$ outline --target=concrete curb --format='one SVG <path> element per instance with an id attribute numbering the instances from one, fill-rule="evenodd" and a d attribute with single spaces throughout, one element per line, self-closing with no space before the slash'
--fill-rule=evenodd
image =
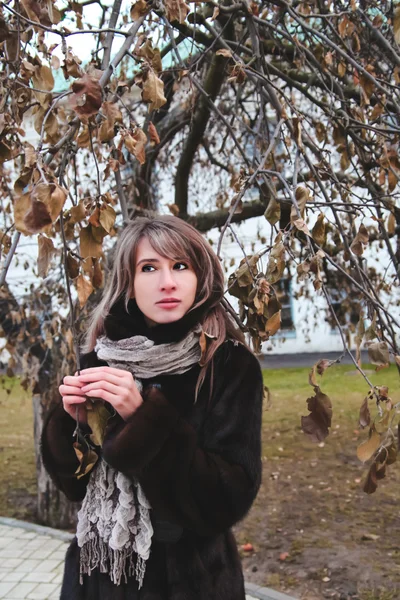
<path id="1" fill-rule="evenodd" d="M 0 525 L 5 525 L 11 527 L 21 528 L 31 532 L 35 532 L 41 535 L 45 535 L 67 542 L 73 539 L 74 535 L 60 530 L 23 521 L 11 518 L 4 517 L 0 517 Z M 287 595 L 269 588 L 261 587 L 251 583 L 246 582 L 245 587 L 246 593 L 260 600 L 296 600 L 296 599 Z"/>
<path id="2" fill-rule="evenodd" d="M 20 528 L 43 535 L 46 535 L 59 540 L 67 542 L 72 540 L 75 536 L 73 534 L 52 528 L 31 523 L 11 518 L 0 517 L 0 525 L 4 525 L 12 527 Z"/>
<path id="3" fill-rule="evenodd" d="M 245 589 L 246 593 L 251 595 L 259 600 L 297 600 L 292 597 L 277 591 L 265 587 L 261 587 L 251 583 L 245 582 Z"/>

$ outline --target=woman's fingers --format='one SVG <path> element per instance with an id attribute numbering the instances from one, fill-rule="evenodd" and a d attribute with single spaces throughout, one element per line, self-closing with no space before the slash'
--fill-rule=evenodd
<path id="1" fill-rule="evenodd" d="M 87 424 L 87 412 L 85 404 L 86 399 L 80 396 L 71 395 L 63 397 L 63 406 L 65 411 L 75 420 L 78 416 L 78 421 L 83 424 Z"/>
<path id="2" fill-rule="evenodd" d="M 73 395 L 80 396 L 84 396 L 85 394 L 81 387 L 77 387 L 70 385 L 63 385 L 63 384 L 59 386 L 59 392 L 61 396 L 69 396 Z"/>
<path id="3" fill-rule="evenodd" d="M 108 402 L 122 415 L 119 409 L 120 405 L 120 398 L 114 394 L 102 388 L 97 390 L 90 391 L 85 394 L 89 397 L 93 397 L 102 399 Z"/>
<path id="4" fill-rule="evenodd" d="M 86 400 L 85 397 L 72 395 L 67 395 L 69 396 L 63 396 L 63 401 L 64 405 L 67 404 L 81 404 L 85 403 Z"/>
<path id="5" fill-rule="evenodd" d="M 99 372 L 95 373 L 82 374 L 79 377 L 80 382 L 84 388 L 89 384 L 96 382 L 106 381 L 117 386 L 123 386 L 127 387 L 133 383 L 133 378 L 128 372 L 124 372 L 130 375 L 130 377 L 119 377 L 112 373 L 108 372 Z"/>
<path id="6" fill-rule="evenodd" d="M 106 373 L 111 374 L 118 377 L 125 377 L 127 373 L 131 374 L 127 370 L 105 366 L 95 367 L 84 369 L 80 371 L 80 376 L 83 375 L 103 373 L 103 375 Z"/>
<path id="7" fill-rule="evenodd" d="M 110 382 L 105 380 L 97 381 L 86 385 L 81 389 L 86 395 L 89 392 L 101 389 L 103 389 L 113 394 L 117 395 L 121 395 L 121 386 Z M 124 387 L 122 391 L 125 391 Z"/>
<path id="8" fill-rule="evenodd" d="M 71 385 L 76 387 L 80 387 L 84 384 L 80 380 L 78 376 L 65 376 L 63 380 L 63 383 L 66 385 Z"/>
<path id="9" fill-rule="evenodd" d="M 79 375 L 77 373 L 73 376 L 65 376 L 63 384 L 59 389 L 63 399 L 65 410 L 71 414 L 75 409 L 74 404 L 85 402 L 85 397 L 99 398 L 110 403 L 123 419 L 126 419 L 134 413 L 143 401 L 132 374 L 127 370 L 108 367 L 93 367 L 81 371 Z M 86 411 L 84 407 L 81 408 Z"/>

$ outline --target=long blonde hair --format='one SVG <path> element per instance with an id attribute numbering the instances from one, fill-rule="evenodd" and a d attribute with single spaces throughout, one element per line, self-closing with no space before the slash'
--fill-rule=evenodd
<path id="1" fill-rule="evenodd" d="M 202 328 L 209 336 L 206 350 L 202 360 L 203 367 L 200 373 L 198 385 L 203 382 L 207 368 L 216 351 L 226 339 L 233 339 L 244 343 L 244 336 L 221 304 L 224 292 L 224 278 L 220 261 L 208 243 L 195 228 L 181 219 L 171 215 L 165 215 L 152 218 L 141 217 L 136 218 L 128 224 L 122 232 L 117 243 L 113 260 L 113 267 L 101 300 L 90 316 L 88 328 L 84 339 L 83 350 L 88 353 L 94 349 L 97 337 L 104 333 L 104 322 L 112 307 L 120 298 L 124 298 L 126 311 L 130 299 L 133 295 L 136 258 L 138 244 L 143 238 L 147 238 L 154 250 L 161 255 L 171 259 L 187 260 L 197 275 L 197 289 L 195 301 L 189 313 L 206 303 L 206 310 L 201 322 Z"/>

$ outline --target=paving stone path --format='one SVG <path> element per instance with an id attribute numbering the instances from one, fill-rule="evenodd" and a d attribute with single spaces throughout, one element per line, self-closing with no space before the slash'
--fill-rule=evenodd
<path id="1" fill-rule="evenodd" d="M 42 534 L 15 526 L 0 525 L 0 598 L 5 600 L 18 599 L 47 600 L 59 600 L 61 583 L 63 571 L 63 564 L 68 542 L 58 539 L 46 534 Z"/>
<path id="2" fill-rule="evenodd" d="M 65 532 L 15 520 L 0 517 L 0 600 L 59 600 L 66 551 L 72 536 Z M 288 596 L 267 588 L 261 588 L 252 584 L 246 584 L 246 600 L 296 600 Z"/>

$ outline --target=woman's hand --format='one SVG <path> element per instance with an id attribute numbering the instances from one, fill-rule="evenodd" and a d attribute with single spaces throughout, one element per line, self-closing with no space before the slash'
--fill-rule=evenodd
<path id="1" fill-rule="evenodd" d="M 74 376 L 66 376 L 63 380 L 63 384 L 59 386 L 59 391 L 62 397 L 64 410 L 74 419 L 76 419 L 76 410 L 78 406 L 78 422 L 82 424 L 87 424 L 87 414 L 85 404 L 85 394 L 82 390 L 83 384 L 76 375 Z"/>
<path id="2" fill-rule="evenodd" d="M 88 397 L 100 398 L 110 403 L 123 419 L 127 420 L 137 409 L 142 404 L 143 400 L 131 373 L 125 370 L 104 366 L 85 369 L 81 371 L 77 379 L 82 387 L 79 388 L 82 393 Z"/>

